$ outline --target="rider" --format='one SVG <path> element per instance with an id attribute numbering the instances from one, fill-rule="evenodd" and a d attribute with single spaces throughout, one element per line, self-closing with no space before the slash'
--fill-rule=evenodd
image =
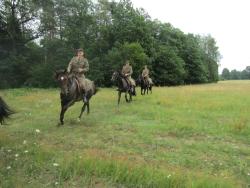
<path id="1" fill-rule="evenodd" d="M 79 82 L 80 89 L 85 93 L 86 84 L 84 72 L 85 74 L 89 69 L 89 65 L 88 61 L 84 56 L 84 52 L 82 48 L 78 49 L 77 50 L 76 56 L 74 56 L 71 60 L 68 65 L 67 72 L 69 73 L 73 73 L 77 78 L 77 79 Z M 87 101 L 85 94 L 84 96 L 84 101 Z"/>
<path id="2" fill-rule="evenodd" d="M 148 70 L 147 65 L 145 65 L 143 71 L 142 70 L 142 75 L 143 79 L 145 79 L 149 84 L 153 84 L 152 80 L 149 76 L 149 68 Z"/>
<path id="3" fill-rule="evenodd" d="M 125 64 L 122 69 L 122 74 L 126 79 L 131 87 L 131 90 L 134 95 L 136 95 L 135 88 L 136 85 L 134 80 L 133 80 L 131 76 L 133 72 L 132 67 L 129 62 L 130 61 L 126 60 Z"/>

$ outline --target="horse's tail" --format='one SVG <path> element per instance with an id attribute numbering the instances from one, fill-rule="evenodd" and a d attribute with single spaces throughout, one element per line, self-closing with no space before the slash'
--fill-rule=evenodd
<path id="1" fill-rule="evenodd" d="M 14 111 L 10 109 L 10 108 L 2 98 L 0 96 L 0 121 L 1 125 L 3 123 L 5 118 L 7 118 L 11 115 L 15 113 Z"/>

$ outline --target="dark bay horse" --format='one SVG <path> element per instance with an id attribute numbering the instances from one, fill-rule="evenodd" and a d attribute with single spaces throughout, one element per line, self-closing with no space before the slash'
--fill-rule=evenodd
<path id="1" fill-rule="evenodd" d="M 8 118 L 9 118 L 9 116 L 15 113 L 14 111 L 10 109 L 10 108 L 2 98 L 0 96 L 0 124 L 3 124 L 5 119 Z"/>
<path id="2" fill-rule="evenodd" d="M 146 92 L 148 95 L 148 91 L 149 89 L 152 95 L 152 84 L 150 84 L 145 78 L 144 79 L 142 75 L 139 75 L 138 79 L 136 81 L 139 86 L 140 84 L 141 90 L 141 95 L 145 95 Z"/>
<path id="3" fill-rule="evenodd" d="M 79 121 L 81 117 L 83 112 L 84 112 L 86 107 L 87 107 L 87 112 L 88 114 L 90 110 L 89 105 L 89 100 L 90 100 L 92 96 L 96 94 L 97 90 L 93 81 L 86 79 L 86 85 L 85 92 L 84 92 L 80 89 L 79 82 L 76 77 L 75 75 L 67 73 L 67 71 L 65 70 L 55 71 L 55 78 L 59 84 L 59 85 L 61 89 L 60 95 L 61 101 L 61 105 L 60 122 L 62 126 L 64 123 L 64 115 L 67 109 L 74 104 L 74 103 L 82 100 L 84 104 L 83 105 L 78 119 Z"/>
<path id="4" fill-rule="evenodd" d="M 121 95 L 121 93 L 125 93 L 125 98 L 126 102 L 131 102 L 132 100 L 132 95 L 134 95 L 134 94 L 131 89 L 130 85 L 127 80 L 128 79 L 125 79 L 123 75 L 118 71 L 115 71 L 112 76 L 111 81 L 115 83 L 114 84 L 118 87 L 117 91 L 118 89 L 118 104 L 119 106 Z M 127 93 L 129 95 L 129 99 L 127 95 Z"/>

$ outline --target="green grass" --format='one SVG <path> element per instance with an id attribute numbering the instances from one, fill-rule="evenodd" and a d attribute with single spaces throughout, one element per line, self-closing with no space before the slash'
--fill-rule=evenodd
<path id="1" fill-rule="evenodd" d="M 153 95 L 137 96 L 132 103 L 127 104 L 123 97 L 119 109 L 117 105 L 117 94 L 115 90 L 103 88 L 91 99 L 91 111 L 89 115 L 84 114 L 81 122 L 77 122 L 82 103 L 77 103 L 66 112 L 65 119 L 65 126 L 57 127 L 60 109 L 59 89 L 19 89 L 1 90 L 1 96 L 18 112 L 8 121 L 8 125 L 0 126 L 0 187 L 144 187 L 247 187 L 250 183 L 250 81 L 226 81 L 214 84 L 187 86 L 154 88 Z M 36 129 L 40 129 L 41 133 L 36 133 Z M 60 166 L 55 166 L 54 162 Z"/>

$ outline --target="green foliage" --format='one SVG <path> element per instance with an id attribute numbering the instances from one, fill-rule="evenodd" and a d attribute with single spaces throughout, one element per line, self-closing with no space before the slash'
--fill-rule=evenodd
<path id="1" fill-rule="evenodd" d="M 222 79 L 227 80 L 231 79 L 230 78 L 230 71 L 226 68 L 224 68 L 222 72 Z"/>
<path id="2" fill-rule="evenodd" d="M 160 46 L 159 50 L 156 54 L 156 57 L 152 65 L 153 65 L 153 72 L 155 80 L 156 85 L 178 85 L 183 84 L 184 79 L 185 75 L 184 66 L 184 61 L 179 57 L 176 54 L 171 48 L 168 48 L 164 46 Z"/>
<path id="3" fill-rule="evenodd" d="M 75 49 L 82 47 L 90 64 L 90 70 L 86 76 L 96 81 L 99 86 L 111 86 L 110 79 L 112 70 L 120 69 L 126 58 L 129 59 L 133 66 L 134 73 L 133 77 L 137 77 L 146 63 L 149 67 L 155 83 L 159 85 L 173 85 L 199 83 L 214 82 L 218 81 L 218 63 L 220 56 L 216 42 L 210 35 L 206 36 L 195 36 L 191 34 L 185 34 L 181 31 L 168 23 L 162 23 L 156 20 L 151 20 L 150 16 L 142 9 L 135 9 L 130 0 L 114 1 L 101 0 L 95 3 L 90 0 L 49 0 L 39 1 L 27 0 L 17 1 L 3 0 L 0 5 L 0 54 L 1 56 L 0 75 L 6 75 L 3 80 L 0 87 L 19 87 L 23 86 L 52 87 L 55 85 L 53 79 L 49 80 L 54 69 L 65 68 L 74 54 Z M 39 37 L 39 39 L 33 43 L 29 42 Z M 23 73 L 18 76 L 15 71 Z"/>
<path id="4" fill-rule="evenodd" d="M 202 58 L 202 52 L 200 48 L 198 46 L 197 38 L 195 38 L 192 34 L 188 34 L 188 36 L 185 41 L 184 45 L 185 45 L 184 51 L 182 55 L 182 57 L 185 62 L 185 67 L 184 67 L 186 75 L 185 79 L 185 83 L 189 84 L 194 83 L 203 83 L 208 81 L 206 74 L 207 74 L 208 70 L 206 69 L 206 65 Z"/>
<path id="5" fill-rule="evenodd" d="M 139 43 L 124 43 L 123 45 L 117 44 L 117 47 L 113 47 L 108 53 L 105 57 L 104 68 L 104 73 L 105 71 L 104 77 L 107 79 L 106 82 L 111 84 L 110 81 L 113 71 L 118 70 L 120 71 L 126 60 L 129 60 L 133 68 L 133 76 L 131 77 L 137 78 L 142 70 L 143 66 L 149 63 L 149 59 L 147 55 L 145 54 L 144 50 Z"/>
<path id="6" fill-rule="evenodd" d="M 248 66 L 242 71 L 238 71 L 235 69 L 230 72 L 227 68 L 224 68 L 221 75 L 221 79 L 224 80 L 249 80 L 250 78 L 250 66 Z"/>
<path id="7" fill-rule="evenodd" d="M 230 74 L 230 79 L 233 80 L 239 80 L 240 78 L 240 71 L 238 71 L 235 69 L 231 71 Z"/>

